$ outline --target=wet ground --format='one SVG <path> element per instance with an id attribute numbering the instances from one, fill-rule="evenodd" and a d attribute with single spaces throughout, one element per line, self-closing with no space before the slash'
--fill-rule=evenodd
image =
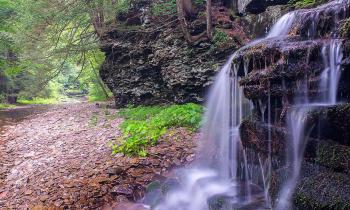
<path id="1" fill-rule="evenodd" d="M 107 204 L 113 203 L 114 209 L 120 209 L 118 205 L 128 200 L 136 200 L 142 197 L 146 185 L 152 181 L 166 176 L 172 168 L 191 162 L 194 157 L 194 145 L 193 140 L 197 137 L 184 129 L 172 130 L 170 135 L 163 137 L 157 146 L 151 147 L 147 158 L 127 157 L 119 155 L 113 156 L 108 142 L 120 136 L 119 126 L 122 120 L 116 116 L 117 110 L 106 108 L 99 108 L 95 104 L 85 103 L 75 103 L 44 107 L 25 108 L 8 111 L 1 111 L 0 156 L 0 209 L 49 209 L 97 209 Z"/>
<path id="2" fill-rule="evenodd" d="M 48 108 L 50 106 L 42 105 L 33 105 L 31 106 L 20 106 L 15 108 L 7 109 L 0 110 L 0 137 L 2 133 L 3 135 L 6 126 L 10 126 L 15 124 L 23 120 L 27 117 L 37 114 L 45 112 Z"/>

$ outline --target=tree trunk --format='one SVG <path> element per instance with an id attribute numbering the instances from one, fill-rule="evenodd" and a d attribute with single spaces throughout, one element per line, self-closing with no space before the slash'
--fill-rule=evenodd
<path id="1" fill-rule="evenodd" d="M 96 71 L 96 68 L 95 70 L 94 66 L 90 60 L 90 64 L 93 72 L 96 78 L 98 83 L 102 90 L 106 98 L 110 97 L 109 96 L 107 91 L 105 87 L 103 82 L 102 82 L 100 77 Z"/>
<path id="2" fill-rule="evenodd" d="M 102 37 L 104 32 L 104 13 L 103 6 L 104 6 L 102 1 L 95 4 L 94 3 L 89 1 L 91 10 L 90 18 L 93 26 L 97 35 L 100 37 Z"/>
<path id="3" fill-rule="evenodd" d="M 212 3 L 211 5 L 212 1 L 210 0 L 205 0 L 207 1 L 206 10 L 207 27 L 207 37 L 210 39 L 212 39 L 212 15 L 211 11 Z"/>
<path id="4" fill-rule="evenodd" d="M 194 36 L 191 35 L 187 27 L 187 22 L 185 18 L 184 5 L 183 0 L 176 0 L 178 17 L 180 24 L 181 29 L 184 35 L 185 39 L 188 43 L 193 43 L 200 40 L 200 39 L 204 38 L 207 33 L 208 32 L 204 32 L 198 35 Z M 188 1 L 190 0 L 185 0 Z"/>

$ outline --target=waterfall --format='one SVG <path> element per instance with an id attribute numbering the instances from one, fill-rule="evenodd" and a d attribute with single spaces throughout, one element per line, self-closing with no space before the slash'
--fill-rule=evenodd
<path id="1" fill-rule="evenodd" d="M 309 102 L 310 100 L 307 95 L 301 96 L 296 96 L 296 103 L 289 112 L 287 118 L 287 126 L 290 133 L 290 140 L 287 149 L 287 165 L 291 170 L 291 171 L 282 187 L 278 197 L 276 208 L 278 210 L 292 209 L 292 197 L 298 181 L 301 169 L 304 153 L 308 138 L 308 134 L 312 129 L 306 127 L 307 113 L 319 107 L 326 107 L 337 103 L 336 99 L 341 70 L 342 52 L 341 41 L 336 39 L 332 39 L 322 47 L 322 52 L 324 64 L 324 69 L 321 75 L 319 99 L 315 102 Z M 304 86 L 307 90 L 307 85 Z"/>
<path id="2" fill-rule="evenodd" d="M 331 42 L 324 45 L 322 50 L 322 54 L 325 68 L 321 76 L 320 90 L 323 91 L 323 96 L 321 100 L 321 104 L 323 102 L 327 104 L 336 104 L 338 85 L 341 73 L 341 63 L 343 55 L 342 53 L 341 40 L 333 39 Z"/>
<path id="3" fill-rule="evenodd" d="M 181 170 L 181 182 L 184 183 L 184 187 L 170 192 L 166 200 L 157 206 L 155 210 L 209 210 L 208 200 L 216 196 L 221 196 L 227 198 L 227 205 L 233 207 L 243 205 L 249 201 L 250 191 L 250 177 L 248 173 L 247 162 L 240 140 L 239 130 L 239 126 L 244 118 L 250 114 L 252 108 L 250 102 L 244 98 L 243 89 L 238 83 L 239 76 L 236 68 L 232 68 L 232 60 L 234 56 L 233 54 L 220 71 L 210 92 L 205 117 L 205 124 L 202 129 L 201 151 L 198 155 L 201 156 L 200 161 L 193 166 L 191 170 Z M 242 171 L 240 166 L 241 160 L 244 163 Z M 244 173 L 242 180 L 238 177 Z M 240 191 L 245 188 L 245 192 Z"/>
<path id="4" fill-rule="evenodd" d="M 249 74 L 249 67 L 250 59 L 246 57 L 240 61 L 235 61 L 247 48 L 265 41 L 282 39 L 289 35 L 292 28 L 296 25 L 300 26 L 300 23 L 311 22 L 306 28 L 308 32 L 307 39 L 313 38 L 317 35 L 316 28 L 321 13 L 340 15 L 345 12 L 350 0 L 336 0 L 311 10 L 298 10 L 286 14 L 277 21 L 265 38 L 253 41 L 231 55 L 219 72 L 209 93 L 206 113 L 204 119 L 204 125 L 201 130 L 202 136 L 197 161 L 188 168 L 177 170 L 180 186 L 170 190 L 166 197 L 153 209 L 158 210 L 207 210 L 211 209 L 210 205 L 219 199 L 221 204 L 220 209 L 235 209 L 249 206 L 249 209 L 261 209 L 272 208 L 273 204 L 269 195 L 271 167 L 271 94 L 269 90 L 267 100 L 254 104 L 261 109 L 261 121 L 268 126 L 269 150 L 268 158 L 264 159 L 257 154 L 251 152 L 243 147 L 240 137 L 239 127 L 243 120 L 252 113 L 252 103 L 244 97 L 243 88 L 239 84 L 240 78 Z M 316 100 L 309 98 L 308 79 L 301 81 L 300 94 L 295 96 L 294 103 L 288 112 L 286 124 L 290 135 L 286 151 L 286 166 L 289 172 L 278 194 L 276 209 L 283 210 L 292 208 L 291 202 L 299 177 L 308 134 L 310 129 L 306 127 L 306 116 L 309 111 L 321 106 L 328 106 L 336 103 L 337 90 L 341 71 L 342 51 L 341 40 L 331 39 L 325 42 L 321 52 L 324 63 L 324 69 L 320 76 L 319 95 Z M 249 0 L 237 1 L 241 7 Z M 267 122 L 263 119 L 267 110 Z"/>
<path id="5" fill-rule="evenodd" d="M 324 69 L 320 76 L 320 82 L 318 91 L 319 97 L 312 103 L 307 94 L 301 96 L 299 95 L 295 96 L 295 103 L 288 113 L 287 118 L 287 127 L 290 133 L 289 143 L 286 150 L 287 154 L 286 166 L 291 170 L 279 193 L 277 200 L 276 209 L 279 210 L 292 209 L 292 199 L 300 174 L 304 153 L 308 138 L 308 134 L 312 128 L 307 128 L 306 125 L 308 112 L 320 107 L 325 107 L 337 104 L 337 98 L 338 86 L 341 73 L 341 64 L 343 56 L 342 51 L 342 41 L 338 39 L 332 39 L 332 38 L 324 44 L 321 51 L 324 65 Z M 345 11 L 344 5 L 349 5 L 349 0 L 337 0 L 315 9 L 329 8 L 330 5 L 335 6 L 331 9 L 335 11 L 337 17 L 342 8 Z M 311 29 L 313 32 L 313 37 L 315 33 L 315 25 L 317 24 L 319 11 L 316 10 L 316 14 L 311 14 L 312 18 Z M 308 93 L 308 89 L 307 80 L 303 81 L 304 93 Z"/>
<path id="6" fill-rule="evenodd" d="M 295 20 L 296 13 L 294 12 L 289 12 L 281 17 L 271 29 L 268 35 L 267 34 L 267 38 L 270 38 L 282 36 L 287 36 Z"/>

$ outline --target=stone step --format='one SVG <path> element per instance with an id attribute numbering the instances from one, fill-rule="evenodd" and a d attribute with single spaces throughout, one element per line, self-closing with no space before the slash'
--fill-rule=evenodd
<path id="1" fill-rule="evenodd" d="M 318 123 L 323 122 L 315 119 L 314 115 L 316 115 L 313 111 L 308 117 L 307 128 L 313 128 L 309 137 L 308 140 L 304 155 L 307 160 L 329 168 L 335 171 L 347 173 L 350 173 L 350 146 L 348 141 L 344 141 L 342 138 L 349 139 L 348 135 L 349 131 L 343 130 L 340 125 L 334 133 L 332 127 L 328 123 L 329 128 L 326 129 L 322 127 L 322 124 L 317 124 Z M 286 153 L 285 150 L 287 146 L 288 138 L 288 133 L 286 128 L 282 125 L 275 125 L 269 126 L 265 123 L 258 121 L 245 120 L 241 125 L 240 130 L 242 142 L 243 146 L 254 150 L 265 155 L 269 153 L 269 135 L 271 138 L 271 152 L 273 156 L 281 157 L 285 157 Z M 347 124 L 349 122 L 339 122 L 344 124 L 344 128 L 350 128 Z M 344 119 L 348 119 L 347 116 L 343 113 Z M 331 117 L 327 123 L 332 122 L 332 118 Z M 329 140 L 326 134 L 334 140 Z M 335 117 L 341 120 L 341 117 Z M 329 130 L 332 131 L 331 136 Z M 312 125 L 316 123 L 316 126 Z"/>

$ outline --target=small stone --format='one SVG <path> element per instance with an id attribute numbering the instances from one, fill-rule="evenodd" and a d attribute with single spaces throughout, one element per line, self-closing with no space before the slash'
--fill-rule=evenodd
<path id="1" fill-rule="evenodd" d="M 44 202 L 49 199 L 49 196 L 48 195 L 44 195 L 40 197 L 40 201 Z"/>
<path id="2" fill-rule="evenodd" d="M 192 162 L 194 160 L 194 156 L 196 155 L 193 154 L 186 157 L 186 159 L 187 162 Z"/>
<path id="3" fill-rule="evenodd" d="M 113 175 L 117 175 L 121 174 L 124 170 L 122 168 L 118 167 L 113 167 L 115 168 L 108 168 L 107 170 L 107 174 L 111 176 Z"/>
<path id="4" fill-rule="evenodd" d="M 129 185 L 119 185 L 121 186 L 116 186 L 112 188 L 111 193 L 114 194 L 118 194 L 122 195 L 131 196 L 133 193 L 133 191 Z"/>
<path id="5" fill-rule="evenodd" d="M 31 195 L 33 193 L 32 190 L 26 190 L 24 194 L 27 195 Z"/>

